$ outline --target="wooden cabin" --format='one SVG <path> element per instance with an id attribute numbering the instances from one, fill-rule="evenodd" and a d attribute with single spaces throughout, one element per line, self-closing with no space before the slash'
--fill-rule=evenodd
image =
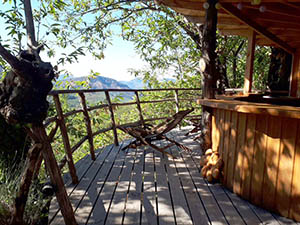
<path id="1" fill-rule="evenodd" d="M 300 109 L 298 105 L 300 93 L 300 42 L 299 38 L 300 30 L 300 1 L 296 0 L 292 1 L 288 0 L 279 1 L 275 0 L 245 0 L 241 1 L 233 0 L 206 1 L 200 0 L 163 0 L 159 2 L 169 7 L 198 23 L 209 23 L 206 18 L 208 8 L 213 5 L 217 10 L 217 27 L 221 34 L 246 36 L 248 40 L 248 50 L 243 93 L 248 96 L 252 89 L 252 76 L 255 45 L 275 46 L 283 49 L 293 55 L 292 71 L 290 77 L 290 86 L 287 100 L 295 102 L 291 106 L 283 105 L 284 101 L 279 97 L 276 102 L 263 101 L 264 103 L 241 101 L 231 98 L 222 97 L 218 99 L 200 99 L 198 103 L 212 109 L 212 148 L 221 154 L 225 163 L 224 170 L 223 184 L 234 192 L 253 203 L 269 210 L 277 212 L 284 216 L 300 221 Z"/>

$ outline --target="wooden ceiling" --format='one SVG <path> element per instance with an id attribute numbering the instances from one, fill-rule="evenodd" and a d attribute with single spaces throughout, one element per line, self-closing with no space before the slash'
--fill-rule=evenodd
<path id="1" fill-rule="evenodd" d="M 253 29 L 257 32 L 256 44 L 261 45 L 280 47 L 293 54 L 298 49 L 300 49 L 300 0 L 239 0 L 219 0 L 218 11 L 218 28 L 221 34 L 226 35 L 236 35 L 248 37 Z M 204 23 L 205 14 L 205 10 L 203 7 L 205 0 L 159 0 L 160 3 L 170 7 L 179 13 L 183 14 L 191 21 L 198 23 Z"/>

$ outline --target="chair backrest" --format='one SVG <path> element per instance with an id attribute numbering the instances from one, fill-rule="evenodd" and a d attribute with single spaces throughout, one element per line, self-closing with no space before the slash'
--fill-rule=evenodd
<path id="1" fill-rule="evenodd" d="M 176 127 L 183 119 L 187 114 L 191 113 L 194 109 L 195 108 L 191 108 L 191 109 L 180 111 L 175 114 L 171 117 L 165 122 L 153 128 L 154 132 L 158 134 L 164 134 L 170 131 Z"/>

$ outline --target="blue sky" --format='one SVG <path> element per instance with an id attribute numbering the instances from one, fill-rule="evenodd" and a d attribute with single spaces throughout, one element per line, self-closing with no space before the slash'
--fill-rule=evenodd
<path id="1" fill-rule="evenodd" d="M 112 45 L 107 47 L 104 51 L 104 60 L 96 60 L 90 55 L 83 56 L 79 57 L 78 63 L 68 64 L 63 67 L 67 70 L 74 76 L 85 76 L 89 74 L 92 69 L 95 72 L 99 72 L 101 76 L 112 78 L 121 81 L 127 81 L 135 78 L 131 75 L 128 70 L 132 68 L 139 69 L 145 66 L 145 64 L 134 51 L 134 47 L 132 43 L 123 40 L 119 37 L 115 36 L 112 41 Z M 55 65 L 55 59 L 49 60 Z M 46 60 L 46 56 L 41 55 L 45 61 Z"/>
<path id="2" fill-rule="evenodd" d="M 112 41 L 112 45 L 108 46 L 104 51 L 104 60 L 96 60 L 90 55 L 79 57 L 79 63 L 68 64 L 62 67 L 62 66 L 58 69 L 65 69 L 69 71 L 73 76 L 85 76 L 89 75 L 90 71 L 98 72 L 102 76 L 109 77 L 118 80 L 123 80 L 127 81 L 135 78 L 131 75 L 128 70 L 132 68 L 135 69 L 139 69 L 143 68 L 146 64 L 139 57 L 135 52 L 133 44 L 127 41 L 122 40 L 122 38 L 118 36 L 114 36 Z M 0 34 L 2 39 L 4 40 L 8 38 L 7 33 L 4 29 L 4 20 L 0 17 Z M 41 56 L 44 61 L 50 61 L 54 66 L 58 57 L 53 59 L 49 59 L 45 54 L 41 53 Z M 3 5 L 2 1 L 0 4 L 1 9 L 7 8 L 8 4 Z"/>

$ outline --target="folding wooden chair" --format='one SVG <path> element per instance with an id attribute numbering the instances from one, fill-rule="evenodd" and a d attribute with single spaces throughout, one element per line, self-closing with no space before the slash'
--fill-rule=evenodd
<path id="1" fill-rule="evenodd" d="M 169 153 L 164 151 L 175 144 L 182 149 L 186 151 L 191 151 L 190 149 L 183 145 L 167 137 L 165 134 L 175 128 L 183 119 L 186 115 L 193 111 L 193 108 L 186 110 L 180 111 L 169 118 L 165 121 L 155 126 L 150 124 L 146 124 L 142 127 L 141 123 L 136 123 L 136 125 L 130 126 L 118 126 L 119 129 L 135 138 L 135 140 L 128 145 L 121 149 L 123 150 L 131 147 L 135 148 L 141 146 L 147 145 L 169 156 L 174 157 Z M 166 140 L 171 143 L 163 147 L 159 147 L 151 142 L 157 141 L 155 140 Z"/>

